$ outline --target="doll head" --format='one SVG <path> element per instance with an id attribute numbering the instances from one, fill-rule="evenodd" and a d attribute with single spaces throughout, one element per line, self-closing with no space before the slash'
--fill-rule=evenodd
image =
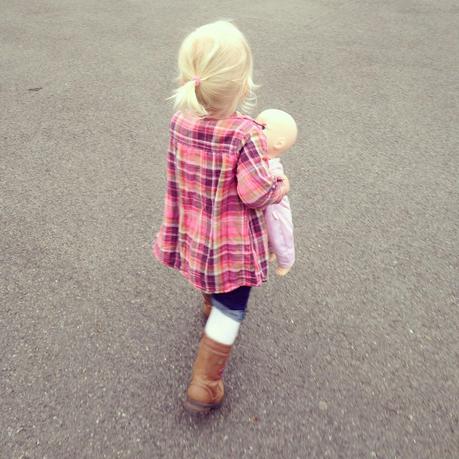
<path id="1" fill-rule="evenodd" d="M 286 151 L 293 146 L 296 141 L 297 135 L 297 126 L 295 121 L 291 115 L 283 111 L 275 109 L 267 109 L 260 113 L 257 118 L 257 122 L 265 126 L 264 132 L 267 138 L 268 152 L 268 157 L 270 158 L 279 157 Z"/>
<path id="2" fill-rule="evenodd" d="M 175 101 L 175 108 L 179 110 L 192 113 L 198 116 L 224 117 L 232 114 L 240 104 L 244 110 L 244 102 L 249 102 L 254 95 L 255 86 L 252 80 L 252 54 L 249 46 L 244 36 L 235 25 L 226 21 L 218 21 L 200 27 L 187 36 L 181 45 L 178 58 L 179 75 L 178 79 L 180 86 L 172 97 Z"/>

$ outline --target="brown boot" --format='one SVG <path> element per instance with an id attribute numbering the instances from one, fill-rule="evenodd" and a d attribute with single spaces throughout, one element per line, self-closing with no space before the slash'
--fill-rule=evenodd
<path id="1" fill-rule="evenodd" d="M 222 379 L 222 374 L 229 356 L 232 346 L 221 344 L 211 339 L 203 334 L 200 342 L 197 356 L 193 366 L 191 381 L 187 391 L 187 397 L 184 403 L 186 409 L 194 413 L 206 413 L 212 409 L 220 407 L 223 401 L 224 395 L 224 388 Z"/>
<path id="2" fill-rule="evenodd" d="M 211 310 L 212 307 L 211 296 L 210 294 L 204 294 L 203 292 L 204 302 L 203 309 L 203 313 L 206 319 L 209 317 Z"/>

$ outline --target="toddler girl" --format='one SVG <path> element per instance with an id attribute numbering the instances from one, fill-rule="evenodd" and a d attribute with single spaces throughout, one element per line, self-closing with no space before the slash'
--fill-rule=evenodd
<path id="1" fill-rule="evenodd" d="M 245 37 L 233 24 L 225 21 L 218 21 L 201 27 L 186 37 L 180 48 L 178 61 L 180 85 L 173 96 L 177 110 L 170 122 L 170 138 L 167 161 L 167 181 L 164 216 L 160 230 L 153 245 L 153 253 L 160 262 L 181 272 L 190 283 L 204 294 L 205 310 L 209 315 L 199 346 L 184 404 L 187 409 L 194 412 L 206 412 L 221 405 L 224 393 L 222 375 L 241 323 L 244 318 L 251 287 L 256 286 L 267 280 L 268 260 L 268 244 L 263 209 L 270 204 L 280 202 L 290 189 L 286 176 L 274 177 L 268 168 L 266 138 L 259 123 L 235 111 L 252 100 L 254 85 L 252 78 L 252 54 Z"/>

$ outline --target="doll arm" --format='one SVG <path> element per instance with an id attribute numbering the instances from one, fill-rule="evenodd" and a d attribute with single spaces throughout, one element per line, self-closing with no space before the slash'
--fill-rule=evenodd
<path id="1" fill-rule="evenodd" d="M 265 141 L 261 136 L 259 130 L 253 130 L 248 140 L 241 149 L 237 166 L 237 191 L 240 198 L 247 207 L 254 208 L 264 208 L 270 204 L 276 203 L 281 201 L 288 191 L 288 181 L 281 177 L 277 177 L 272 175 L 269 169 L 268 161 L 264 157 L 267 149 Z"/>

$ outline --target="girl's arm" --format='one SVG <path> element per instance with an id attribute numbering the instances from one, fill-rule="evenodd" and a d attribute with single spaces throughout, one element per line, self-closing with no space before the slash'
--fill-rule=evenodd
<path id="1" fill-rule="evenodd" d="M 289 190 L 289 184 L 288 180 L 285 176 L 277 177 L 270 173 L 268 160 L 264 157 L 266 154 L 266 145 L 263 138 L 258 130 L 254 130 L 241 150 L 237 167 L 237 191 L 240 198 L 246 206 L 257 209 L 266 207 L 271 204 L 280 202 Z"/>

